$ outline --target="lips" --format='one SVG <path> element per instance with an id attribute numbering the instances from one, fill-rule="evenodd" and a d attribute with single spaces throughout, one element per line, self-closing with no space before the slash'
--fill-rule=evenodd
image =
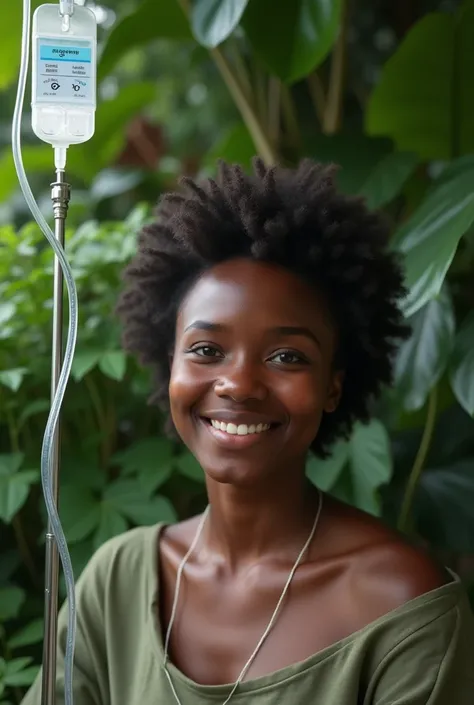
<path id="1" fill-rule="evenodd" d="M 234 449 L 250 447 L 263 441 L 277 428 L 281 426 L 281 422 L 273 420 L 269 417 L 249 412 L 241 412 L 219 411 L 209 411 L 199 417 L 201 421 L 215 441 L 220 445 Z"/>

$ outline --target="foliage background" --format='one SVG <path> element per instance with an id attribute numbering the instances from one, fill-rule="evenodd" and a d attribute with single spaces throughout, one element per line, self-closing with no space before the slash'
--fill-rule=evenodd
<path id="1" fill-rule="evenodd" d="M 68 220 L 67 248 L 77 281 L 80 303 L 79 341 L 63 413 L 62 438 L 61 513 L 77 577 L 93 550 L 110 537 L 135 525 L 185 517 L 201 509 L 205 501 L 202 471 L 181 446 L 163 437 L 161 416 L 146 404 L 150 380 L 120 349 L 119 332 L 113 313 L 121 269 L 134 252 L 136 231 L 151 215 L 150 205 L 183 174 L 211 174 L 218 156 L 248 165 L 252 154 L 293 165 L 302 155 L 340 164 L 339 186 L 348 193 L 364 195 L 372 208 L 383 208 L 394 227 L 392 246 L 405 254 L 409 295 L 402 305 L 414 332 L 397 359 L 396 384 L 374 408 L 374 421 L 356 428 L 350 442 L 337 444 L 329 461 L 308 460 L 308 475 L 324 489 L 385 519 L 428 547 L 463 577 L 469 590 L 474 580 L 474 107 L 474 0 L 464 2 L 433 0 L 293 0 L 285 3 L 272 0 L 110 0 L 86 3 L 95 11 L 100 28 L 99 101 L 96 135 L 88 144 L 70 150 L 67 173 L 74 192 Z M 0 704 L 19 702 L 41 659 L 45 514 L 39 480 L 40 448 L 49 405 L 52 274 L 52 254 L 30 218 L 17 185 L 9 143 L 19 59 L 21 2 L 0 0 L 3 20 L 0 29 Z M 51 149 L 35 140 L 25 111 L 23 138 L 25 167 L 43 210 L 50 217 Z"/>

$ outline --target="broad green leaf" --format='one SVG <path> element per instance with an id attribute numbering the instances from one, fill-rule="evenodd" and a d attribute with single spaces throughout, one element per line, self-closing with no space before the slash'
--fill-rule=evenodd
<path id="1" fill-rule="evenodd" d="M 305 138 L 305 154 L 317 161 L 327 164 L 336 164 L 340 169 L 337 174 L 337 185 L 345 193 L 353 195 L 359 194 L 373 171 L 382 160 L 393 151 L 393 145 L 390 140 L 383 138 L 373 138 L 358 132 L 350 132 L 329 136 L 318 133 L 313 129 Z"/>
<path id="2" fill-rule="evenodd" d="M 24 377 L 29 371 L 25 368 L 17 368 L 15 369 L 5 370 L 0 372 L 0 385 L 3 385 L 15 392 L 19 389 L 22 383 Z"/>
<path id="3" fill-rule="evenodd" d="M 9 322 L 11 318 L 15 315 L 16 311 L 16 306 L 12 302 L 8 301 L 3 301 L 5 302 L 0 303 L 0 326 L 3 326 L 4 324 Z"/>
<path id="4" fill-rule="evenodd" d="M 474 518 L 474 456 L 447 467 L 425 470 L 421 477 L 419 490 L 417 494 L 415 507 L 420 531 L 431 543 L 440 548 L 458 553 L 472 553 L 474 549 L 474 533 L 472 529 Z"/>
<path id="5" fill-rule="evenodd" d="M 0 91 L 3 91 L 13 83 L 17 82 L 21 56 L 21 42 L 23 11 L 21 2 L 12 4 L 8 4 L 8 0 L 4 0 L 3 12 L 8 12 L 0 26 Z M 38 5 L 42 4 L 40 0 L 32 0 L 31 6 L 33 12 Z"/>
<path id="6" fill-rule="evenodd" d="M 84 487 L 67 485 L 63 484 L 60 489 L 60 500 L 59 504 L 61 520 L 67 541 L 71 543 L 82 541 L 92 533 L 97 527 L 101 519 L 100 508 L 100 503 L 96 498 L 93 492 Z"/>
<path id="7" fill-rule="evenodd" d="M 344 441 L 340 441 L 335 444 L 331 450 L 331 454 L 328 458 L 324 459 L 311 455 L 307 463 L 306 470 L 307 475 L 314 485 L 318 487 L 323 491 L 327 491 L 333 488 L 349 457 L 349 444 Z"/>
<path id="8" fill-rule="evenodd" d="M 126 354 L 122 351 L 109 351 L 102 355 L 99 361 L 99 368 L 106 376 L 117 381 L 121 381 L 125 375 L 126 367 Z"/>
<path id="9" fill-rule="evenodd" d="M 15 549 L 4 551 L 0 554 L 0 584 L 8 582 L 19 567 L 21 563 L 21 558 L 18 551 L 15 546 Z"/>
<path id="10" fill-rule="evenodd" d="M 13 619 L 17 617 L 26 597 L 25 591 L 17 587 L 7 587 L 5 588 L 0 588 L 0 622 L 6 620 Z"/>
<path id="11" fill-rule="evenodd" d="M 367 132 L 374 135 L 384 135 L 392 137 L 400 150 L 414 151 L 423 159 L 444 159 L 474 151 L 474 93 L 472 89 L 472 77 L 474 73 L 474 53 L 472 49 L 472 38 L 474 31 L 474 4 L 468 1 L 456 15 L 438 12 L 425 15 L 408 33 L 396 52 L 387 62 L 371 97 L 366 115 Z"/>
<path id="12" fill-rule="evenodd" d="M 450 364 L 450 376 L 452 388 L 460 405 L 472 416 L 474 416 L 474 314 L 471 313 L 462 324 L 455 338 L 454 348 Z"/>
<path id="13" fill-rule="evenodd" d="M 411 316 L 425 304 L 439 294 L 448 269 L 454 257 L 460 239 L 474 221 L 474 172 L 464 172 L 451 180 L 442 182 L 438 187 L 434 187 L 427 197 L 413 215 L 396 233 L 393 242 L 393 247 L 403 253 L 408 294 L 401 304 L 406 317 Z"/>
<path id="14" fill-rule="evenodd" d="M 150 495 L 170 477 L 172 472 L 172 460 L 174 449 L 173 443 L 169 439 L 163 438 L 150 438 L 136 443 L 122 452 L 115 455 L 112 460 L 122 467 L 122 472 L 126 475 L 137 472 L 140 483 L 145 492 Z"/>
<path id="15" fill-rule="evenodd" d="M 71 373 L 75 381 L 79 381 L 98 364 L 101 357 L 101 352 L 98 350 L 84 350 L 76 353 L 73 360 Z"/>
<path id="16" fill-rule="evenodd" d="M 138 5 L 137 10 L 115 25 L 109 34 L 98 65 L 98 80 L 100 81 L 111 72 L 119 60 L 132 49 L 146 44 L 154 40 L 161 38 L 180 40 L 192 39 L 191 30 L 179 3 L 175 0 L 164 2 L 158 2 L 154 0 L 145 0 Z"/>
<path id="17" fill-rule="evenodd" d="M 350 443 L 350 461 L 355 500 L 358 507 L 373 514 L 380 514 L 380 509 L 377 492 L 378 488 L 390 480 L 392 473 L 392 461 L 390 445 L 388 434 L 383 424 L 378 419 L 373 419 L 368 425 L 356 424 Z"/>
<path id="18" fill-rule="evenodd" d="M 12 636 L 8 641 L 8 647 L 11 649 L 19 648 L 36 644 L 42 641 L 44 630 L 44 620 L 41 618 L 33 621 Z"/>
<path id="19" fill-rule="evenodd" d="M 413 172 L 419 160 L 417 155 L 412 152 L 395 152 L 383 158 L 376 166 L 363 186 L 360 193 L 367 199 L 367 206 L 372 209 L 377 209 L 391 202 L 400 192 L 407 180 Z"/>
<path id="20" fill-rule="evenodd" d="M 9 523 L 21 508 L 24 504 L 28 496 L 31 485 L 35 483 L 39 476 L 39 472 L 35 471 L 22 471 L 9 475 L 4 475 L 0 474 L 0 520 Z"/>
<path id="21" fill-rule="evenodd" d="M 21 427 L 24 423 L 27 420 L 35 415 L 49 411 L 50 407 L 50 403 L 49 399 L 36 399 L 30 403 L 25 405 L 19 418 L 19 426 Z"/>
<path id="22" fill-rule="evenodd" d="M 21 657 L 7 661 L 6 674 L 8 675 L 12 675 L 24 670 L 26 667 L 30 665 L 33 660 L 31 657 Z"/>
<path id="23" fill-rule="evenodd" d="M 255 52 L 267 65 L 270 70 L 284 81 L 291 83 L 301 79 L 316 68 L 328 55 L 337 36 L 341 20 L 342 0 L 292 0 L 292 2 L 275 2 L 275 0 L 250 0 L 242 21 L 243 26 Z"/>
<path id="24" fill-rule="evenodd" d="M 189 452 L 185 452 L 176 459 L 176 465 L 179 472 L 190 479 L 200 482 L 204 482 L 205 478 L 203 470 L 193 455 Z"/>
<path id="25" fill-rule="evenodd" d="M 41 666 L 32 666 L 19 672 L 6 675 L 4 680 L 5 684 L 11 687 L 27 687 L 32 685 L 37 676 Z"/>
<path id="26" fill-rule="evenodd" d="M 191 13 L 191 24 L 194 35 L 198 41 L 204 46 L 211 48 L 216 47 L 229 37 L 239 23 L 249 0 L 194 0 Z"/>
<path id="27" fill-rule="evenodd" d="M 443 290 L 439 296 L 426 304 L 406 322 L 412 327 L 412 336 L 400 347 L 397 359 L 395 376 L 397 388 L 400 392 L 404 407 L 407 411 L 414 411 L 423 407 L 430 391 L 437 383 L 446 369 L 453 344 L 455 327 L 454 313 L 451 299 L 447 291 Z"/>
<path id="28" fill-rule="evenodd" d="M 101 512 L 99 525 L 95 533 L 93 543 L 95 551 L 103 544 L 110 539 L 125 532 L 128 528 L 128 523 L 122 515 L 116 508 L 106 501 L 101 502 Z"/>

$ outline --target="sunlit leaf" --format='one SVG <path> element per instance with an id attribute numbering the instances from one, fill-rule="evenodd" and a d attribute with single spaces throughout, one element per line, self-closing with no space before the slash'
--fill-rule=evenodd
<path id="1" fill-rule="evenodd" d="M 8 388 L 15 392 L 19 389 L 22 383 L 24 377 L 29 371 L 25 368 L 17 368 L 13 369 L 0 371 L 0 385 L 3 385 Z"/>
<path id="2" fill-rule="evenodd" d="M 79 381 L 98 364 L 102 353 L 98 350 L 84 350 L 76 352 L 73 360 L 71 374 L 76 381 Z"/>
<path id="3" fill-rule="evenodd" d="M 431 389 L 436 385 L 446 368 L 453 344 L 455 326 L 454 313 L 451 299 L 447 291 L 442 291 L 439 296 L 426 304 L 407 322 L 412 328 L 412 336 L 401 347 L 398 354 L 396 366 L 396 383 L 402 397 L 405 409 L 412 411 L 422 408 Z"/>
<path id="4" fill-rule="evenodd" d="M 450 364 L 450 371 L 451 385 L 456 397 L 463 408 L 472 416 L 474 415 L 474 314 L 471 313 L 463 323 L 460 328 L 456 336 L 453 353 Z"/>
<path id="5" fill-rule="evenodd" d="M 192 29 L 197 40 L 203 45 L 207 47 L 216 47 L 226 39 L 234 30 L 239 23 L 245 9 L 249 0 L 194 0 L 192 5 L 191 20 Z"/>
<path id="6" fill-rule="evenodd" d="M 275 2 L 275 0 L 250 0 L 242 21 L 243 26 L 255 52 L 267 65 L 272 72 L 287 82 L 293 82 L 305 76 L 313 70 L 326 58 L 337 36 L 341 20 L 342 0 L 292 0 L 292 2 Z"/>

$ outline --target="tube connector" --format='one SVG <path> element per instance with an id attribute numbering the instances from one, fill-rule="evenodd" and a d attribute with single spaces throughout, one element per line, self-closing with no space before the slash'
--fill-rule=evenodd
<path id="1" fill-rule="evenodd" d="M 55 220 L 60 219 L 65 220 L 67 216 L 68 208 L 70 197 L 70 185 L 64 181 L 64 172 L 57 171 L 57 175 L 58 181 L 51 184 L 51 198 L 53 206 L 53 215 Z"/>
<path id="2" fill-rule="evenodd" d="M 59 0 L 59 12 L 61 16 L 72 16 L 74 12 L 74 0 Z"/>

